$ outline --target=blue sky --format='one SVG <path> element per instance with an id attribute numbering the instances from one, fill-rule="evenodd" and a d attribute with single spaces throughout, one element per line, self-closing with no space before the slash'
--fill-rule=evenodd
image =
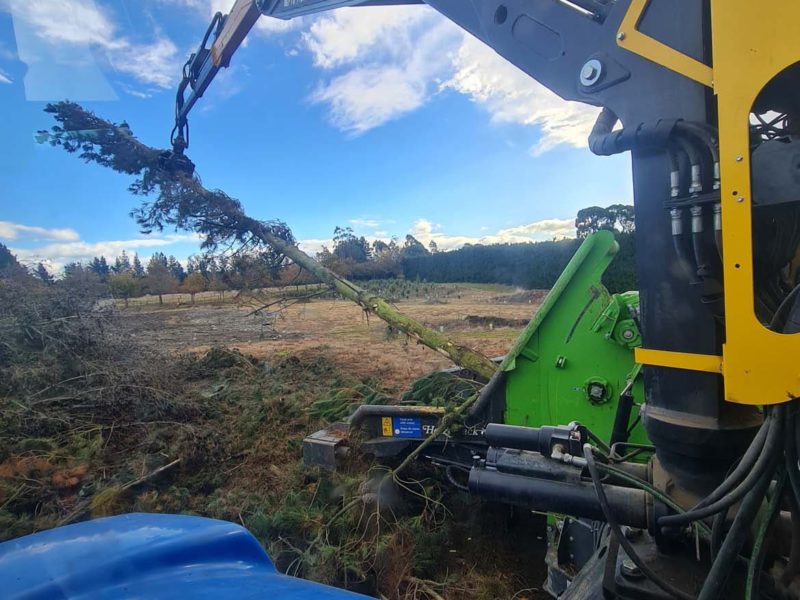
<path id="1" fill-rule="evenodd" d="M 575 213 L 584 206 L 631 202 L 629 158 L 594 158 L 584 146 L 596 109 L 563 102 L 430 9 L 414 6 L 339 10 L 286 23 L 264 17 L 191 116 L 191 155 L 205 184 L 239 198 L 253 217 L 286 220 L 305 249 L 315 252 L 340 224 L 369 237 L 402 237 L 411 232 L 427 244 L 433 238 L 441 248 L 453 248 L 465 243 L 537 240 L 570 234 Z M 184 60 L 198 43 L 214 10 L 230 8 L 231 0 L 62 0 L 55 2 L 0 0 L 0 129 L 3 141 L 0 164 L 0 239 L 26 261 L 46 260 L 54 267 L 102 253 L 111 258 L 124 249 L 146 258 L 155 250 L 185 258 L 199 249 L 191 234 L 170 231 L 143 237 L 127 214 L 138 201 L 126 192 L 126 178 L 35 142 L 34 132 L 49 125 L 44 103 L 69 97 L 111 120 L 125 120 L 145 144 L 167 146 L 175 92 Z"/>

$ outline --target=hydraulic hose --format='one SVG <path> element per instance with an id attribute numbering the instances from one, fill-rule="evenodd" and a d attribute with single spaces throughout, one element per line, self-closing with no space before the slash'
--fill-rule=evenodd
<path id="1" fill-rule="evenodd" d="M 720 161 L 719 150 L 716 139 L 711 131 L 705 127 L 693 122 L 685 121 L 678 121 L 676 124 L 676 131 L 696 137 L 706 146 L 713 160 L 714 178 L 714 189 L 719 189 L 720 185 Z"/>
<path id="2" fill-rule="evenodd" d="M 761 572 L 766 551 L 766 539 L 769 528 L 779 512 L 780 504 L 786 484 L 786 474 L 781 464 L 779 467 L 780 473 L 766 512 L 757 530 L 748 566 L 745 589 L 745 600 L 757 600 L 761 598 L 760 589 Z"/>
<path id="3" fill-rule="evenodd" d="M 681 135 L 675 135 L 674 138 L 681 149 L 688 157 L 691 168 L 691 181 L 689 189 L 689 194 L 699 194 L 702 190 L 702 159 L 700 151 L 696 147 L 694 142 Z"/>
<path id="4" fill-rule="evenodd" d="M 718 554 L 713 563 L 697 600 L 716 600 L 721 597 L 726 584 L 737 557 L 749 534 L 751 525 L 755 518 L 771 481 L 777 457 L 772 456 L 770 462 L 764 472 L 760 474 L 754 486 L 747 493 L 729 532 L 722 545 Z"/>
<path id="5" fill-rule="evenodd" d="M 710 494 L 700 502 L 699 502 L 695 508 L 700 508 L 719 500 L 734 488 L 751 471 L 753 466 L 760 455 L 772 421 L 772 414 L 769 413 L 750 445 L 731 474 Z"/>
<path id="6" fill-rule="evenodd" d="M 593 454 L 592 445 L 585 444 L 583 450 L 590 476 L 605 519 L 616 539 L 627 555 L 647 578 L 669 595 L 680 600 L 694 600 L 693 596 L 678 589 L 663 579 L 651 569 L 647 563 L 643 561 L 623 532 L 609 504 Z"/>
<path id="7" fill-rule="evenodd" d="M 774 461 L 774 457 L 779 454 L 779 445 L 783 443 L 782 430 L 783 419 L 781 417 L 782 407 L 778 407 L 779 414 L 771 425 L 763 449 L 754 466 L 741 483 L 723 497 L 717 501 L 681 514 L 662 517 L 657 521 L 661 527 L 674 526 L 682 526 L 694 521 L 712 516 L 721 511 L 731 507 L 744 497 L 755 487 Z"/>

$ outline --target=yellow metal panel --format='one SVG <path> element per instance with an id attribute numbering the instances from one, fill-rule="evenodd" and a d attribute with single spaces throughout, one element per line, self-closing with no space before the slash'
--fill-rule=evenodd
<path id="1" fill-rule="evenodd" d="M 764 86 L 782 70 L 800 60 L 800 3 L 795 0 L 711 0 L 714 64 L 714 86 L 718 99 L 722 186 L 722 205 L 726 320 L 726 343 L 723 349 L 726 401 L 747 404 L 776 404 L 800 395 L 800 336 L 779 334 L 768 330 L 756 318 L 754 312 L 749 143 L 749 114 L 755 99 Z"/>
<path id="2" fill-rule="evenodd" d="M 649 365 L 715 373 L 722 374 L 723 368 L 722 357 L 711 355 L 683 353 L 640 348 L 635 348 L 635 359 L 637 363 Z"/>
<path id="3" fill-rule="evenodd" d="M 703 63 L 670 47 L 647 35 L 640 32 L 638 26 L 649 0 L 631 0 L 631 3 L 618 31 L 617 40 L 618 45 L 649 60 L 707 86 L 713 87 L 714 81 L 712 69 Z"/>

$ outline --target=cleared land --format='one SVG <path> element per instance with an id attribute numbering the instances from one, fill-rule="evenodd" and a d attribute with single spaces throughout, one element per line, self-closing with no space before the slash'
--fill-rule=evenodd
<path id="1" fill-rule="evenodd" d="M 237 348 L 243 353 L 267 360 L 284 357 L 310 348 L 327 346 L 339 365 L 355 377 L 377 379 L 386 387 L 401 389 L 417 378 L 431 371 L 453 366 L 448 359 L 399 335 L 391 335 L 384 323 L 375 317 L 368 319 L 359 307 L 346 300 L 316 299 L 300 302 L 279 311 L 277 305 L 258 314 L 250 314 L 262 304 L 251 299 L 238 303 L 230 293 L 225 302 L 218 302 L 219 295 L 208 293 L 193 306 L 188 301 L 188 297 L 165 297 L 163 306 L 152 300 L 132 302 L 130 308 L 122 313 L 127 327 L 137 340 L 179 352 L 203 352 L 214 346 Z M 502 355 L 508 350 L 521 329 L 518 324 L 531 318 L 544 296 L 544 292 L 517 292 L 513 288 L 466 286 L 436 286 L 453 292 L 433 298 L 422 296 L 394 302 L 399 310 L 431 327 L 441 330 L 458 342 L 491 357 Z M 493 326 L 496 318 L 516 321 L 515 326 Z M 280 298 L 281 289 L 270 292 L 266 300 Z M 485 323 L 474 325 L 468 317 L 482 317 Z"/>

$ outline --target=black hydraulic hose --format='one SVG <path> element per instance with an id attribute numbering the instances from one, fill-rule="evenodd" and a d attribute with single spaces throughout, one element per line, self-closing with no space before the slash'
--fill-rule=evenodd
<path id="1" fill-rule="evenodd" d="M 667 143 L 665 148 L 670 165 L 670 184 L 671 192 L 670 196 L 674 199 L 680 197 L 681 177 L 681 172 L 679 155 L 679 150 L 674 142 L 670 140 Z"/>
<path id="2" fill-rule="evenodd" d="M 683 209 L 678 208 L 674 208 L 670 211 L 672 223 L 672 240 L 675 253 L 681 266 L 692 283 L 698 283 L 697 271 L 691 268 L 692 262 L 685 247 L 684 240 L 684 232 Z"/>
<path id="3" fill-rule="evenodd" d="M 769 465 L 774 461 L 774 456 L 779 454 L 778 450 L 783 441 L 782 435 L 783 421 L 781 417 L 782 407 L 778 407 L 778 415 L 772 423 L 762 451 L 752 469 L 740 484 L 718 501 L 704 506 L 700 508 L 696 508 L 681 514 L 662 517 L 658 520 L 658 524 L 663 527 L 672 526 L 683 526 L 697 520 L 706 518 L 732 506 L 738 502 L 757 485 L 764 473 L 769 469 Z"/>
<path id="4" fill-rule="evenodd" d="M 748 565 L 745 589 L 745 600 L 756 600 L 761 598 L 760 587 L 764 559 L 766 552 L 768 531 L 773 522 L 780 512 L 780 506 L 786 486 L 786 474 L 782 464 L 778 460 L 778 474 L 776 478 L 776 484 L 769 501 L 765 516 L 759 525 L 753 543 L 753 547 Z"/>
<path id="5" fill-rule="evenodd" d="M 632 392 L 632 388 L 633 382 L 631 381 L 619 396 L 610 442 L 610 446 L 620 442 L 627 442 L 629 436 L 628 429 L 631 415 L 634 403 Z"/>
<path id="6" fill-rule="evenodd" d="M 583 447 L 583 452 L 596 494 L 606 521 L 616 539 L 627 555 L 647 578 L 669 595 L 680 600 L 694 600 L 693 596 L 681 590 L 664 580 L 651 569 L 647 563 L 642 560 L 622 531 L 620 526 L 614 515 L 607 498 L 593 454 L 592 445 L 586 444 Z"/>
<path id="7" fill-rule="evenodd" d="M 777 461 L 777 456 L 772 456 L 770 462 L 764 472 L 760 474 L 755 486 L 747 493 L 729 532 L 722 545 L 719 552 L 712 565 L 697 600 L 717 600 L 721 597 L 728 579 L 737 557 L 748 536 L 752 524 L 761 505 L 772 478 Z"/>
<path id="8" fill-rule="evenodd" d="M 795 576 L 800 570 L 800 509 L 794 495 L 790 495 L 791 505 L 791 546 L 788 560 L 780 579 L 781 583 L 787 588 Z"/>
<path id="9" fill-rule="evenodd" d="M 588 144 L 591 151 L 595 154 L 602 155 L 606 155 L 610 150 L 604 149 L 604 142 L 606 137 L 612 133 L 614 127 L 618 121 L 618 117 L 611 109 L 604 107 L 598 116 L 588 138 Z"/>
<path id="10" fill-rule="evenodd" d="M 697 504 L 694 508 L 701 508 L 717 501 L 723 497 L 745 478 L 761 454 L 766 436 L 769 430 L 772 420 L 771 414 L 769 414 L 762 425 L 743 456 L 736 467 L 714 491 Z"/>
<path id="11" fill-rule="evenodd" d="M 726 523 L 728 512 L 728 508 L 715 515 L 713 520 L 711 537 L 710 542 L 710 549 L 712 560 L 715 559 L 718 554 L 724 535 L 725 521 Z"/>
<path id="12" fill-rule="evenodd" d="M 704 127 L 696 123 L 681 120 L 677 122 L 675 126 L 678 131 L 687 133 L 700 139 L 708 148 L 714 162 L 719 164 L 719 149 L 713 133 Z"/>
<path id="13" fill-rule="evenodd" d="M 691 181 L 689 190 L 690 194 L 695 194 L 702 191 L 702 159 L 700 151 L 696 147 L 694 142 L 681 135 L 676 135 L 672 138 L 675 139 L 683 152 L 687 155 L 691 166 Z"/>
<path id="14" fill-rule="evenodd" d="M 698 275 L 701 279 L 708 276 L 708 263 L 706 255 L 703 229 L 703 211 L 702 206 L 694 206 L 691 208 L 692 222 L 692 246 Z"/>
<path id="15" fill-rule="evenodd" d="M 784 449 L 785 465 L 792 493 L 792 497 L 800 508 L 800 473 L 798 470 L 798 449 L 796 437 L 797 417 L 797 400 L 790 402 L 784 436 Z"/>

